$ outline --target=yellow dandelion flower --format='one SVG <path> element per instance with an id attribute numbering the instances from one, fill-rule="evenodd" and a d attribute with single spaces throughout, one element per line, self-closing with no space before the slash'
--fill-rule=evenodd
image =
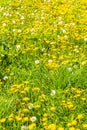
<path id="1" fill-rule="evenodd" d="M 32 130 L 36 128 L 36 124 L 34 123 L 33 123 L 28 126 L 29 130 Z"/>
<path id="2" fill-rule="evenodd" d="M 74 127 L 70 127 L 69 130 L 76 130 L 76 128 Z"/>
<path id="3" fill-rule="evenodd" d="M 77 120 L 78 118 L 79 120 L 83 118 L 83 116 L 84 115 L 80 114 L 77 116 Z"/>
<path id="4" fill-rule="evenodd" d="M 9 122 L 12 122 L 13 120 L 12 116 L 11 118 L 10 116 L 8 119 Z"/>
<path id="5" fill-rule="evenodd" d="M 43 122 L 47 121 L 47 117 L 43 117 L 42 120 Z"/>
<path id="6" fill-rule="evenodd" d="M 29 109 L 25 108 L 26 109 L 21 110 L 26 113 L 27 112 L 29 112 Z"/>
<path id="7" fill-rule="evenodd" d="M 28 122 L 29 121 L 29 117 L 24 117 L 22 120 L 22 122 Z"/>
<path id="8" fill-rule="evenodd" d="M 0 82 L 0 86 L 2 84 L 1 80 Z"/>
<path id="9" fill-rule="evenodd" d="M 27 97 L 25 97 L 24 96 L 23 101 L 29 101 L 31 99 Z"/>
<path id="10" fill-rule="evenodd" d="M 21 121 L 23 119 L 19 116 L 15 116 L 15 117 L 17 121 Z"/>
<path id="11" fill-rule="evenodd" d="M 70 127 L 71 125 L 71 123 L 68 123 L 67 126 Z"/>
<path id="12" fill-rule="evenodd" d="M 56 125 L 54 124 L 50 124 L 49 126 L 48 124 L 47 130 L 56 130 Z"/>
<path id="13" fill-rule="evenodd" d="M 2 123 L 4 123 L 6 120 L 6 118 L 1 118 L 0 121 Z"/>
<path id="14" fill-rule="evenodd" d="M 35 105 L 36 110 L 38 108 L 40 108 L 40 105 Z"/>
<path id="15" fill-rule="evenodd" d="M 64 130 L 64 128 L 62 127 L 58 127 L 58 130 Z"/>
<path id="16" fill-rule="evenodd" d="M 35 92 L 39 92 L 40 90 L 40 88 L 36 87 L 34 87 L 33 90 Z"/>
<path id="17" fill-rule="evenodd" d="M 56 109 L 56 107 L 51 107 L 50 109 L 51 111 L 55 111 Z"/>
<path id="18" fill-rule="evenodd" d="M 86 101 L 86 98 L 84 97 L 80 98 L 84 101 Z"/>
<path id="19" fill-rule="evenodd" d="M 77 121 L 75 120 L 74 120 L 70 123 L 73 125 L 77 125 Z"/>
<path id="20" fill-rule="evenodd" d="M 44 113 L 43 116 L 46 117 L 49 115 L 46 113 Z"/>
<path id="21" fill-rule="evenodd" d="M 83 128 L 87 128 L 87 124 L 82 124 Z"/>
<path id="22" fill-rule="evenodd" d="M 30 82 L 28 81 L 24 81 L 25 84 L 28 84 Z"/>
<path id="23" fill-rule="evenodd" d="M 25 86 L 24 91 L 28 91 L 30 88 L 31 87 L 26 87 Z"/>

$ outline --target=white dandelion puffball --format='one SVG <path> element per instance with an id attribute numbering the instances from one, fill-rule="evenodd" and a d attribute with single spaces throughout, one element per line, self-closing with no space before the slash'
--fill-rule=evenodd
<path id="1" fill-rule="evenodd" d="M 35 64 L 39 64 L 40 63 L 39 60 L 35 60 Z"/>
<path id="2" fill-rule="evenodd" d="M 36 116 L 33 116 L 29 119 L 33 122 L 37 121 L 36 120 Z"/>
<path id="3" fill-rule="evenodd" d="M 54 90 L 52 90 L 50 95 L 52 96 L 56 94 L 56 91 Z"/>
<path id="4" fill-rule="evenodd" d="M 8 76 L 5 76 L 4 75 L 3 80 L 7 80 L 8 78 Z"/>

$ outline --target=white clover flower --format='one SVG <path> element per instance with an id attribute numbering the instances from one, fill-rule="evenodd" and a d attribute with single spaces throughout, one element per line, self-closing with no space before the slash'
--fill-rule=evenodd
<path id="1" fill-rule="evenodd" d="M 54 42 L 50 42 L 50 44 L 54 44 Z"/>
<path id="2" fill-rule="evenodd" d="M 73 68 L 69 67 L 67 69 L 69 72 L 73 70 L 71 69 Z"/>
<path id="3" fill-rule="evenodd" d="M 21 25 L 25 24 L 23 23 L 25 22 L 21 22 Z"/>
<path id="4" fill-rule="evenodd" d="M 22 32 L 21 31 L 21 29 L 18 29 L 18 33 Z"/>
<path id="5" fill-rule="evenodd" d="M 3 23 L 2 26 L 6 26 L 6 23 Z"/>
<path id="6" fill-rule="evenodd" d="M 62 29 L 62 32 L 65 33 L 67 31 L 64 29 Z"/>
<path id="7" fill-rule="evenodd" d="M 17 30 L 15 29 L 11 30 L 14 32 Z"/>
<path id="8" fill-rule="evenodd" d="M 1 53 L 1 57 L 4 57 L 6 55 L 2 54 Z"/>
<path id="9" fill-rule="evenodd" d="M 71 26 L 75 26 L 75 23 L 70 23 Z"/>
<path id="10" fill-rule="evenodd" d="M 68 38 L 68 36 L 66 35 L 64 35 L 64 38 Z"/>
<path id="11" fill-rule="evenodd" d="M 21 16 L 21 20 L 25 19 L 24 18 L 24 16 Z"/>
<path id="12" fill-rule="evenodd" d="M 52 90 L 50 94 L 52 96 L 56 94 L 56 91 L 54 90 Z"/>
<path id="13" fill-rule="evenodd" d="M 19 50 L 20 49 L 20 45 L 17 45 L 16 48 L 16 50 Z"/>
<path id="14" fill-rule="evenodd" d="M 87 41 L 87 38 L 84 38 L 84 41 Z"/>
<path id="15" fill-rule="evenodd" d="M 49 59 L 48 62 L 51 63 L 52 63 L 52 59 Z"/>
<path id="16" fill-rule="evenodd" d="M 7 80 L 8 78 L 8 76 L 5 76 L 4 75 L 3 80 Z"/>
<path id="17" fill-rule="evenodd" d="M 39 64 L 41 62 L 39 60 L 35 60 L 35 64 Z"/>
<path id="18" fill-rule="evenodd" d="M 14 24 L 17 22 L 14 20 L 11 22 Z"/>
<path id="19" fill-rule="evenodd" d="M 58 26 L 59 25 L 63 24 L 63 21 L 59 21 L 61 22 L 58 22 Z"/>
<path id="20" fill-rule="evenodd" d="M 21 130 L 28 130 L 28 127 L 23 125 L 22 127 L 21 125 Z"/>
<path id="21" fill-rule="evenodd" d="M 63 19 L 62 18 L 62 16 L 59 16 L 59 20 Z"/>
<path id="22" fill-rule="evenodd" d="M 3 16 L 7 16 L 7 12 L 5 12 L 4 11 Z"/>
<path id="23" fill-rule="evenodd" d="M 29 119 L 33 122 L 37 121 L 36 120 L 36 116 L 33 116 Z"/>
<path id="24" fill-rule="evenodd" d="M 46 48 L 42 48 L 42 53 L 45 49 Z"/>
<path id="25" fill-rule="evenodd" d="M 29 110 L 34 108 L 34 105 L 32 104 L 31 103 L 28 107 Z"/>
<path id="26" fill-rule="evenodd" d="M 79 50 L 76 48 L 73 50 L 77 53 L 79 53 Z"/>

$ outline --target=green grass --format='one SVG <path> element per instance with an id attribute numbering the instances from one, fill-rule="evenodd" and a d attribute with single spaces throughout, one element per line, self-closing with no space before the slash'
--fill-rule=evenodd
<path id="1" fill-rule="evenodd" d="M 62 1 L 58 0 L 45 1 L 37 0 L 38 1 L 30 0 L 25 0 L 21 1 L 13 0 L 14 1 L 8 0 L 9 1 L 3 0 L 5 1 L 0 1 L 0 29 L 1 27 L 0 36 L 0 130 L 87 130 L 87 67 L 87 44 L 86 25 L 87 21 L 86 10 L 87 2 L 83 0 L 79 2 L 80 1 L 68 0 L 67 2 L 63 0 Z"/>

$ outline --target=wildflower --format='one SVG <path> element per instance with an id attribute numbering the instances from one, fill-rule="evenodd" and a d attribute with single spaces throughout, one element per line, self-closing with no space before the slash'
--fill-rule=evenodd
<path id="1" fill-rule="evenodd" d="M 28 130 L 28 127 L 23 125 L 22 127 L 21 125 L 21 130 Z"/>
<path id="2" fill-rule="evenodd" d="M 56 125 L 54 124 L 50 124 L 49 126 L 48 124 L 47 130 L 56 130 Z"/>
<path id="3" fill-rule="evenodd" d="M 25 86 L 24 91 L 28 91 L 30 88 L 31 87 L 26 87 Z"/>
<path id="4" fill-rule="evenodd" d="M 71 103 L 73 102 L 67 102 L 67 105 L 68 109 L 71 109 L 75 106 Z"/>
<path id="5" fill-rule="evenodd" d="M 68 123 L 67 126 L 73 126 L 77 125 L 77 121 L 76 120 L 72 120 L 71 123 Z"/>
<path id="6" fill-rule="evenodd" d="M 3 16 L 7 16 L 7 12 L 5 12 L 4 11 Z"/>
<path id="7" fill-rule="evenodd" d="M 2 54 L 1 53 L 1 57 L 4 57 L 6 55 Z"/>
<path id="8" fill-rule="evenodd" d="M 29 120 L 29 118 L 28 117 L 24 117 L 22 120 L 22 122 L 28 122 Z"/>
<path id="9" fill-rule="evenodd" d="M 80 114 L 77 116 L 77 120 L 78 118 L 79 120 L 83 118 L 83 116 L 84 115 Z"/>
<path id="10" fill-rule="evenodd" d="M 43 117 L 42 120 L 44 122 L 48 121 L 47 120 L 47 117 Z"/>
<path id="11" fill-rule="evenodd" d="M 6 118 L 1 118 L 0 121 L 2 123 L 4 123 L 6 120 Z"/>
<path id="12" fill-rule="evenodd" d="M 14 24 L 17 22 L 14 20 L 11 22 Z"/>
<path id="13" fill-rule="evenodd" d="M 39 64 L 40 63 L 39 60 L 35 60 L 35 64 Z"/>
<path id="14" fill-rule="evenodd" d="M 77 123 L 76 119 L 75 121 L 74 119 L 71 123 L 72 125 L 76 125 Z"/>
<path id="15" fill-rule="evenodd" d="M 18 29 L 18 33 L 22 32 L 21 31 L 21 29 Z"/>
<path id="16" fill-rule="evenodd" d="M 19 116 L 17 116 L 15 117 L 17 121 L 21 121 L 23 119 Z"/>
<path id="17" fill-rule="evenodd" d="M 55 90 L 52 90 L 50 95 L 53 96 L 57 93 L 56 92 Z"/>
<path id="18" fill-rule="evenodd" d="M 31 130 L 35 129 L 36 125 L 37 124 L 33 123 L 28 126 L 29 130 Z"/>
<path id="19" fill-rule="evenodd" d="M 33 116 L 29 119 L 33 122 L 37 121 L 36 120 L 36 117 L 34 116 Z"/>
<path id="20" fill-rule="evenodd" d="M 76 130 L 75 127 L 70 127 L 69 130 Z"/>
<path id="21" fill-rule="evenodd" d="M 80 98 L 84 101 L 87 99 L 84 97 Z"/>
<path id="22" fill-rule="evenodd" d="M 22 110 L 24 111 L 22 112 L 28 112 L 30 111 L 26 108 Z"/>
<path id="23" fill-rule="evenodd" d="M 64 128 L 62 127 L 58 127 L 58 130 L 64 130 Z"/>
<path id="24" fill-rule="evenodd" d="M 3 80 L 7 80 L 8 78 L 8 76 L 5 76 L 4 75 Z"/>
<path id="25" fill-rule="evenodd" d="M 87 38 L 84 38 L 85 43 L 87 40 Z"/>
<path id="26" fill-rule="evenodd" d="M 8 119 L 9 122 L 12 122 L 13 120 L 12 116 L 11 118 L 10 116 Z"/>
<path id="27" fill-rule="evenodd" d="M 14 32 L 17 30 L 15 29 L 11 30 Z"/>
<path id="28" fill-rule="evenodd" d="M 29 101 L 31 99 L 27 97 L 25 97 L 24 96 L 23 101 Z"/>
<path id="29" fill-rule="evenodd" d="M 50 59 L 47 61 L 50 63 L 52 63 L 52 60 Z"/>
<path id="30" fill-rule="evenodd" d="M 55 111 L 56 109 L 56 107 L 54 105 L 52 108 L 51 106 L 51 111 Z"/>
<path id="31" fill-rule="evenodd" d="M 34 105 L 33 104 L 29 104 L 28 109 L 33 109 L 34 107 Z"/>
<path id="32" fill-rule="evenodd" d="M 0 82 L 0 86 L 2 84 L 1 80 Z"/>
<path id="33" fill-rule="evenodd" d="M 40 108 L 40 105 L 36 104 L 38 105 L 35 105 L 35 108 L 38 109 Z"/>
<path id="34" fill-rule="evenodd" d="M 16 48 L 16 50 L 19 50 L 20 49 L 20 45 L 17 45 Z"/>
<path id="35" fill-rule="evenodd" d="M 87 128 L 87 124 L 82 124 L 83 128 Z"/>
<path id="36" fill-rule="evenodd" d="M 54 42 L 50 42 L 50 44 L 54 44 Z"/>
<path id="37" fill-rule="evenodd" d="M 2 26 L 6 26 L 6 23 L 3 23 Z"/>
<path id="38" fill-rule="evenodd" d="M 73 70 L 72 69 L 70 66 L 69 68 L 67 68 L 69 72 Z"/>
<path id="39" fill-rule="evenodd" d="M 65 33 L 67 31 L 63 29 L 62 28 L 62 32 Z"/>
<path id="40" fill-rule="evenodd" d="M 22 25 L 25 23 L 22 21 L 21 24 Z"/>
<path id="41" fill-rule="evenodd" d="M 59 25 L 63 24 L 63 21 L 59 21 L 61 22 L 58 22 L 58 26 Z"/>
<path id="42" fill-rule="evenodd" d="M 33 90 L 35 92 L 39 92 L 40 90 L 40 88 L 36 87 L 34 87 Z"/>
<path id="43" fill-rule="evenodd" d="M 42 48 L 42 52 L 46 51 L 45 50 L 45 48 Z"/>
<path id="44" fill-rule="evenodd" d="M 21 20 L 25 19 L 24 18 L 24 16 L 21 16 Z"/>

